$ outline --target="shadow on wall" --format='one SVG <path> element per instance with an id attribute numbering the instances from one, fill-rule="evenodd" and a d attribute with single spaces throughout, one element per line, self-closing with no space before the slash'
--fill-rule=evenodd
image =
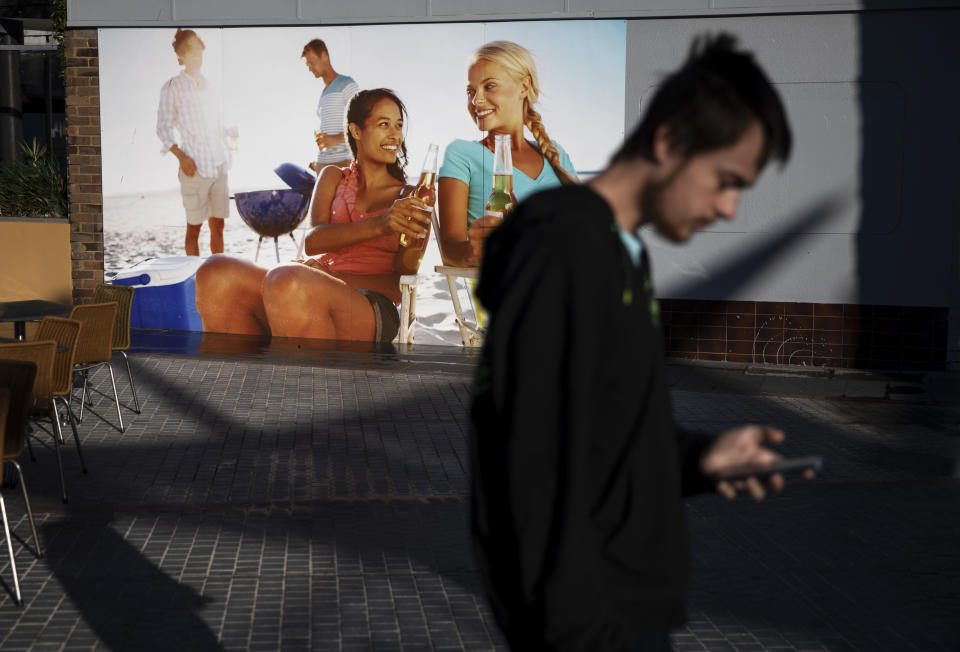
<path id="1" fill-rule="evenodd" d="M 954 61 L 960 60 L 956 31 L 960 28 L 960 9 L 878 11 L 891 3 L 881 0 L 865 0 L 859 17 L 861 138 L 862 150 L 860 169 L 861 222 L 856 238 L 859 320 L 863 328 L 857 345 L 857 366 L 876 367 L 910 359 L 911 351 L 921 358 L 935 356 L 943 363 L 943 348 L 947 340 L 949 302 L 960 296 L 960 194 L 956 180 L 960 174 L 956 149 L 958 144 L 955 118 L 960 102 L 957 85 L 951 82 Z"/>
<path id="2" fill-rule="evenodd" d="M 749 254 L 730 259 L 727 263 L 712 273 L 709 282 L 710 291 L 723 297 L 735 296 L 740 289 L 777 262 L 779 257 L 792 246 L 796 246 L 800 240 L 797 234 L 814 231 L 845 210 L 850 202 L 850 198 L 844 193 L 840 192 L 826 195 L 809 202 L 808 205 L 783 219 L 785 226 L 780 233 L 763 244 L 750 250 Z M 704 281 L 696 280 L 686 285 L 678 285 L 673 294 L 680 297 L 697 296 Z"/>

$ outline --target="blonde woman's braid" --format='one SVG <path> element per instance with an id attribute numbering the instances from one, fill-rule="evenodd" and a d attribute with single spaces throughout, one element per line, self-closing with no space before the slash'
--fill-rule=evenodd
<path id="1" fill-rule="evenodd" d="M 534 137 L 541 153 L 550 164 L 563 185 L 572 185 L 580 183 L 576 176 L 562 167 L 558 150 L 547 134 L 540 114 L 533 108 L 539 97 L 539 83 L 533 58 L 530 52 L 523 47 L 511 41 L 491 41 L 475 51 L 472 61 L 487 60 L 503 67 L 511 78 L 519 84 L 526 84 L 526 92 L 523 99 L 524 123 Z"/>
<path id="2" fill-rule="evenodd" d="M 526 98 L 524 102 L 526 109 L 525 124 L 535 138 L 541 153 L 551 165 L 561 182 L 565 185 L 574 185 L 580 182 L 578 178 L 562 167 L 558 150 L 548 136 L 540 114 L 532 106 Z"/>

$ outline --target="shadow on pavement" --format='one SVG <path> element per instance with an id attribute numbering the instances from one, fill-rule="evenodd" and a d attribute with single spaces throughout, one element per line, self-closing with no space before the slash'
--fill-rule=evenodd
<path id="1" fill-rule="evenodd" d="M 469 548 L 465 425 L 468 379 L 362 372 L 350 376 L 303 367 L 162 361 L 136 367 L 148 428 L 131 428 L 118 444 L 112 431 L 90 433 L 83 444 L 92 474 L 81 478 L 70 453 L 65 460 L 71 501 L 63 518 L 49 518 L 43 527 L 49 567 L 92 630 L 112 649 L 170 649 L 169 640 L 145 634 L 173 627 L 202 649 L 217 649 L 220 630 L 210 624 L 239 618 L 236 629 L 270 634 L 277 625 L 257 621 L 284 608 L 278 619 L 302 618 L 304 630 L 352 632 L 356 640 L 395 645 L 397 636 L 418 632 L 407 647 L 430 648 L 429 620 L 451 622 L 490 649 L 489 614 L 465 617 L 451 610 L 450 603 L 485 604 Z M 908 627 L 891 632 L 877 623 L 906 614 L 934 649 L 951 636 L 943 613 L 955 598 L 950 552 L 957 542 L 956 501 L 960 496 L 945 467 L 953 442 L 936 434 L 955 414 L 887 402 L 820 402 L 835 413 L 805 412 L 802 400 L 728 394 L 704 411 L 696 402 L 713 399 L 710 394 L 677 392 L 678 416 L 689 425 L 715 430 L 752 420 L 783 424 L 789 435 L 785 454 L 824 453 L 828 472 L 817 482 L 793 485 L 783 497 L 758 505 L 704 496 L 689 502 L 696 568 L 691 593 L 692 630 L 707 616 L 714 628 L 725 621 L 756 624 L 755 631 L 790 633 L 789 642 L 807 637 L 844 650 L 844 641 L 871 640 L 888 645 Z M 163 555 L 175 531 L 210 533 L 218 544 L 197 552 L 204 566 L 195 577 Z M 38 503 L 57 501 L 55 466 L 42 459 L 29 481 Z M 392 633 L 372 631 L 369 612 L 387 607 L 397 624 Z M 925 445 L 897 434 L 898 424 L 915 429 L 919 421 L 932 434 Z M 255 392 L 283 381 L 274 404 Z M 879 417 L 887 434 L 877 439 L 863 430 Z M 339 400 L 318 406 L 318 377 L 327 382 L 322 393 Z M 444 602 L 432 616 L 425 605 L 432 600 Z M 232 602 L 246 593 L 249 601 L 242 609 Z M 135 527 L 119 526 L 135 515 Z"/>
<path id="2" fill-rule="evenodd" d="M 422 409 L 438 400 L 432 395 L 378 403 L 367 411 L 344 406 L 342 416 L 324 423 L 253 424 L 198 389 L 196 379 L 168 375 L 138 364 L 135 373 L 141 397 L 150 397 L 140 418 L 159 425 L 173 417 L 190 426 L 160 441 L 148 431 L 140 444 L 130 430 L 121 436 L 109 425 L 83 443 L 91 475 L 80 477 L 72 448 L 64 452 L 70 503 L 55 507 L 56 468 L 45 459 L 31 469 L 34 508 L 66 513 L 63 518 L 48 518 L 40 530 L 47 547 L 45 562 L 92 631 L 109 649 L 223 649 L 210 625 L 225 608 L 226 595 L 207 600 L 203 576 L 177 580 L 177 569 L 158 561 L 169 540 L 151 544 L 150 556 L 116 532 L 118 516 L 134 516 L 139 528 L 162 522 L 169 531 L 187 528 L 255 542 L 258 565 L 232 568 L 228 576 L 255 581 L 254 597 L 270 593 L 260 585 L 279 569 L 284 585 L 295 575 L 313 575 L 316 583 L 307 595 L 283 598 L 284 609 L 310 610 L 310 605 L 330 605 L 334 616 L 369 597 L 371 587 L 329 586 L 316 578 L 327 574 L 370 583 L 391 573 L 390 564 L 402 571 L 390 583 L 408 587 L 405 593 L 391 587 L 385 597 L 395 602 L 418 602 L 422 583 L 438 583 L 434 590 L 470 599 L 479 594 L 469 547 L 464 472 L 451 445 L 447 462 L 434 452 L 440 441 L 463 436 L 453 417 L 437 417 L 432 427 L 422 422 Z M 295 544 L 310 549 L 306 557 L 293 564 L 284 557 Z M 257 397 L 249 396 L 244 413 L 258 412 Z M 269 596 L 265 610 L 275 610 L 280 596 Z M 267 564 L 273 550 L 280 550 L 279 566 Z M 475 635 L 490 638 L 477 618 Z M 224 551 L 209 549 L 211 560 Z M 112 401 L 99 410 L 109 415 Z M 271 411 L 281 415 L 280 404 Z"/>
<path id="3" fill-rule="evenodd" d="M 57 580 L 102 644 L 112 650 L 222 650 L 216 636 L 198 614 L 205 601 L 194 589 L 169 577 L 114 530 L 103 513 L 98 513 L 95 521 L 83 516 L 49 520 L 42 528 L 42 536 L 47 543 L 46 560 Z"/>

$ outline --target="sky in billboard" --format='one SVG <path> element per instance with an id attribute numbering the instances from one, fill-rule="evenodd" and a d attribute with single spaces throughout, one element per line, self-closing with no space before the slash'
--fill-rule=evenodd
<path id="1" fill-rule="evenodd" d="M 336 71 L 352 76 L 362 89 L 383 86 L 394 89 L 409 107 L 407 142 L 413 167 L 419 165 L 430 141 L 443 147 L 454 138 L 477 139 L 480 134 L 466 113 L 465 93 L 467 58 L 478 45 L 497 38 L 516 41 L 531 51 L 537 64 L 542 90 L 539 107 L 549 134 L 567 149 L 579 171 L 599 170 L 624 135 L 625 21 L 565 21 L 555 22 L 490 23 L 328 27 L 231 28 L 196 30 L 206 45 L 202 72 L 222 93 L 225 124 L 239 128 L 239 144 L 230 173 L 231 191 L 279 187 L 272 168 L 288 160 L 304 166 L 316 155 L 311 133 L 316 123 L 315 106 L 324 84 L 308 72 L 300 56 L 303 45 L 314 37 L 326 41 Z M 159 29 L 104 29 L 100 31 L 100 63 L 103 187 L 104 196 L 139 194 L 177 189 L 174 157 L 161 155 L 155 128 L 161 84 L 181 71 L 171 46 L 174 29 Z"/>

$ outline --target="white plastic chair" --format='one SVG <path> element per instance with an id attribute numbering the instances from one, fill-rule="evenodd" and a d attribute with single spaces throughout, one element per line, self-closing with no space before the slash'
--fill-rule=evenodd
<path id="1" fill-rule="evenodd" d="M 455 315 L 455 320 L 459 329 L 463 346 L 479 346 L 483 344 L 484 331 L 479 324 L 468 321 L 460 297 L 460 292 L 465 290 L 474 315 L 479 314 L 468 280 L 476 280 L 479 276 L 479 268 L 456 267 L 445 265 L 434 266 L 434 272 L 445 275 Z M 413 325 L 416 319 L 415 307 L 417 275 L 407 275 L 400 278 L 401 299 L 400 329 L 397 342 L 411 344 L 414 338 Z M 438 216 L 435 209 L 431 214 L 432 232 L 443 259 L 443 252 L 440 244 Z M 457 279 L 465 279 L 462 284 L 457 284 Z"/>

